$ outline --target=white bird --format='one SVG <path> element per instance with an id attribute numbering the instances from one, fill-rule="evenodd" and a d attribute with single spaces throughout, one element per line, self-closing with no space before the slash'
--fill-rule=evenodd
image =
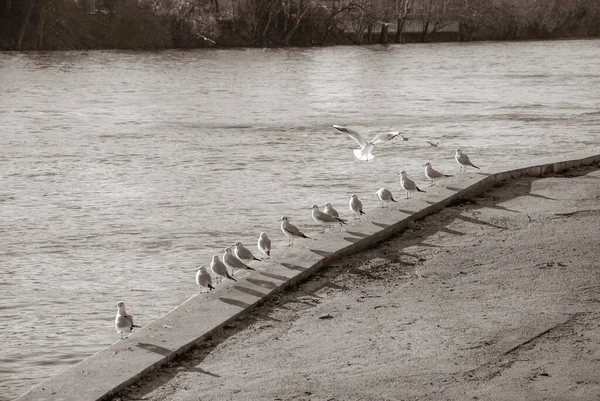
<path id="1" fill-rule="evenodd" d="M 386 133 L 382 133 L 375 135 L 371 141 L 374 145 L 392 140 L 393 139 L 401 133 L 399 132 L 388 132 Z"/>
<path id="2" fill-rule="evenodd" d="M 312 217 L 315 222 L 322 225 L 327 226 L 338 223 L 342 226 L 343 224 L 347 224 L 345 220 L 341 218 L 330 215 L 319 210 L 318 204 L 317 206 L 316 204 L 311 206 L 312 212 Z"/>
<path id="3" fill-rule="evenodd" d="M 347 134 L 356 141 L 360 148 L 353 150 L 354 156 L 360 160 L 368 161 L 373 159 L 374 157 L 371 153 L 374 148 L 374 145 L 372 141 L 367 142 L 363 136 L 353 130 L 346 127 L 336 125 L 332 125 L 335 129 L 339 131 Z"/>
<path id="4" fill-rule="evenodd" d="M 288 217 L 284 216 L 277 221 L 281 221 L 281 229 L 284 234 L 288 237 L 288 246 L 293 245 L 293 237 L 309 238 L 298 229 L 297 227 L 290 223 Z"/>
<path id="5" fill-rule="evenodd" d="M 233 276 L 234 269 L 238 269 L 255 270 L 247 265 L 234 254 L 230 246 L 224 249 L 222 258 L 224 263 L 228 268 L 232 269 L 232 274 Z"/>
<path id="6" fill-rule="evenodd" d="M 260 261 L 260 259 L 256 258 L 250 250 L 242 245 L 242 243 L 238 241 L 234 245 L 234 253 L 237 258 L 242 261 L 249 261 L 247 262 L 254 261 Z"/>
<path id="7" fill-rule="evenodd" d="M 196 281 L 197 285 L 201 287 L 207 288 L 210 290 L 208 291 L 215 289 L 212 285 L 212 278 L 204 266 L 199 266 L 196 275 Z"/>
<path id="8" fill-rule="evenodd" d="M 425 175 L 430 181 L 431 179 L 431 183 L 430 187 L 435 185 L 435 181 L 439 180 L 445 177 L 452 177 L 452 175 L 450 175 L 444 174 L 432 168 L 431 164 L 432 163 L 428 162 L 424 164 L 425 168 Z"/>
<path id="9" fill-rule="evenodd" d="M 380 201 L 382 206 L 381 205 L 382 209 L 384 206 L 384 202 L 387 206 L 390 202 L 397 202 L 393 197 L 391 191 L 385 188 L 380 188 L 376 193 L 377 196 Z"/>
<path id="10" fill-rule="evenodd" d="M 329 215 L 335 217 L 339 217 L 339 213 L 338 212 L 331 204 L 332 203 L 326 203 L 324 206 L 324 212 Z"/>
<path id="11" fill-rule="evenodd" d="M 408 178 L 406 173 L 405 171 L 401 171 L 400 173 L 401 177 L 400 183 L 402 188 L 406 191 L 408 200 L 410 197 L 410 193 L 415 191 L 422 192 L 427 192 L 422 190 L 415 184 L 415 182 Z"/>
<path id="12" fill-rule="evenodd" d="M 218 255 L 214 255 L 212 260 L 211 263 L 211 269 L 212 271 L 217 277 L 222 278 L 227 278 L 237 282 L 237 280 L 230 275 L 225 264 L 219 259 Z"/>
<path id="13" fill-rule="evenodd" d="M 467 166 L 471 166 L 477 169 L 479 169 L 479 167 L 475 166 L 470 160 L 468 156 L 465 154 L 459 149 L 457 149 L 455 154 L 455 158 L 456 162 L 460 165 L 460 170 L 461 172 L 464 166 L 465 171 L 466 173 L 466 168 Z"/>
<path id="14" fill-rule="evenodd" d="M 261 232 L 259 236 L 259 238 L 257 242 L 257 247 L 259 251 L 266 255 L 268 257 L 270 257 L 271 245 L 271 240 L 270 240 L 265 232 Z"/>
<path id="15" fill-rule="evenodd" d="M 426 141 L 429 142 L 427 143 L 434 147 L 438 147 L 438 144 L 439 142 L 434 143 L 430 141 Z"/>
<path id="16" fill-rule="evenodd" d="M 119 332 L 122 340 L 123 338 L 123 332 L 132 332 L 134 327 L 141 327 L 134 324 L 133 320 L 133 316 L 126 313 L 125 306 L 124 302 L 121 301 L 117 303 L 118 311 L 115 320 L 115 328 L 118 334 Z"/>
<path id="17" fill-rule="evenodd" d="M 349 203 L 350 210 L 356 215 L 361 216 L 359 215 L 365 214 L 363 210 L 362 202 L 358 199 L 357 195 L 353 194 L 350 198 Z"/>
<path id="18" fill-rule="evenodd" d="M 217 43 L 213 40 L 208 38 L 203 35 L 199 34 L 196 35 L 201 38 L 206 42 L 208 42 L 209 46 L 215 45 Z"/>

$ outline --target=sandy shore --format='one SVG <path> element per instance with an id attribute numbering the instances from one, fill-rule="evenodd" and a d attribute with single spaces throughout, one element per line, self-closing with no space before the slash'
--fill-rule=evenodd
<path id="1" fill-rule="evenodd" d="M 525 177 L 420 221 L 405 233 L 374 248 L 338 262 L 293 290 L 277 296 L 193 351 L 124 391 L 116 400 L 314 400 L 599 400 L 600 392 L 600 170 L 583 169 L 540 179 Z"/>

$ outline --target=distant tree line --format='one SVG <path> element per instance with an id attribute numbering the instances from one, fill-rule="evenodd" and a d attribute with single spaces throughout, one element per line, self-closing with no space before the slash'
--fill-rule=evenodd
<path id="1" fill-rule="evenodd" d="M 456 41 L 585 37 L 600 36 L 600 0 L 0 0 L 0 49 L 142 48 L 201 47 L 216 44 L 220 46 L 303 46 L 337 44 L 357 44 L 372 41 L 374 27 L 391 27 L 388 42 L 421 41 L 436 40 L 435 35 L 450 25 L 456 26 Z"/>

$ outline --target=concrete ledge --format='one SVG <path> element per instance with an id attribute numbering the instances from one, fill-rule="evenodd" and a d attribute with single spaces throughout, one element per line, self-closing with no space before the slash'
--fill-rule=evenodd
<path id="1" fill-rule="evenodd" d="M 272 293 L 298 283 L 321 268 L 343 257 L 363 250 L 385 240 L 406 229 L 412 222 L 442 209 L 457 200 L 469 198 L 482 193 L 499 183 L 524 175 L 541 176 L 551 173 L 559 173 L 575 167 L 600 163 L 600 148 L 589 151 L 573 153 L 556 158 L 536 160 L 534 163 L 499 167 L 486 172 L 470 172 L 448 180 L 442 185 L 428 188 L 428 195 L 407 200 L 399 200 L 399 209 L 378 209 L 364 215 L 361 220 L 350 224 L 345 231 L 329 231 L 318 237 L 319 241 L 297 240 L 295 246 L 278 252 L 278 260 L 270 260 L 260 265 L 261 270 L 249 274 L 234 284 L 219 285 L 215 291 L 196 295 L 161 318 L 120 341 L 66 370 L 20 397 L 20 401 L 89 401 L 106 399 L 138 380 L 149 372 L 191 349 L 230 322 L 265 300 Z"/>

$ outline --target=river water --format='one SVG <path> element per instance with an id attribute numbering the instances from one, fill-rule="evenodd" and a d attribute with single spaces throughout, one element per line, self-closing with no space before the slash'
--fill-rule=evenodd
<path id="1" fill-rule="evenodd" d="M 273 257 L 286 242 L 276 219 L 286 214 L 309 235 L 317 230 L 308 209 L 312 204 L 330 202 L 348 217 L 348 196 L 356 192 L 368 209 L 378 207 L 374 191 L 386 186 L 401 198 L 397 173 L 402 169 L 425 186 L 422 165 L 426 160 L 445 173 L 457 173 L 453 152 L 460 146 L 483 171 L 488 166 L 600 145 L 600 40 L 573 41 L 458 43 L 299 49 L 259 49 L 138 52 L 134 51 L 103 51 L 0 53 L 0 400 L 10 400 L 58 372 L 118 340 L 113 325 L 117 302 L 122 299 L 141 326 L 151 322 L 196 293 L 195 270 L 238 239 L 254 250 L 259 231 L 267 231 L 274 243 Z M 369 136 L 382 131 L 403 131 L 410 141 L 396 140 L 375 148 L 373 162 L 365 163 L 353 158 L 354 141 L 332 129 L 331 124 L 347 125 Z M 427 141 L 440 142 L 437 148 L 427 145 Z"/>

